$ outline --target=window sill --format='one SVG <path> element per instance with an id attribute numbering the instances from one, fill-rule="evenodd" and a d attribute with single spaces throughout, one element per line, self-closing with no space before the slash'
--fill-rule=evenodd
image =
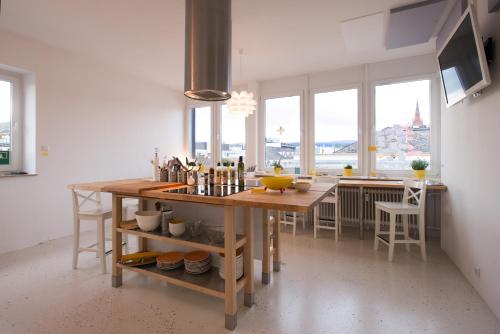
<path id="1" fill-rule="evenodd" d="M 26 177 L 39 175 L 36 173 L 31 173 L 15 171 L 3 171 L 5 172 L 0 172 L 0 178 L 19 177 Z"/>

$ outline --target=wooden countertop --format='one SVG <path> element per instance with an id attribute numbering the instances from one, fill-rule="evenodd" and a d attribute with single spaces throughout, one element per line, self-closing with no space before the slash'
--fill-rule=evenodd
<path id="1" fill-rule="evenodd" d="M 342 179 L 338 182 L 340 187 L 354 187 L 375 188 L 404 188 L 404 181 L 384 180 L 362 180 L 356 179 L 350 180 L 346 179 Z M 427 189 L 434 190 L 440 190 L 445 191 L 448 189 L 445 185 L 437 183 L 428 183 Z"/>

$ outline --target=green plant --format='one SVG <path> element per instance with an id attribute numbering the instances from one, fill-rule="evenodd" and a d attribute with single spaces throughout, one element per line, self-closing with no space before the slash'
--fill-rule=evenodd
<path id="1" fill-rule="evenodd" d="M 424 160 L 418 159 L 417 160 L 413 160 L 411 163 L 411 166 L 413 170 L 424 170 L 429 166 L 429 162 Z"/>
<path id="2" fill-rule="evenodd" d="M 348 164 L 343 168 L 346 169 L 352 169 L 353 168 L 352 165 Z"/>
<path id="3" fill-rule="evenodd" d="M 283 166 L 281 164 L 281 157 L 278 161 L 274 161 L 272 164 L 273 167 L 275 168 L 279 168 L 283 169 Z"/>

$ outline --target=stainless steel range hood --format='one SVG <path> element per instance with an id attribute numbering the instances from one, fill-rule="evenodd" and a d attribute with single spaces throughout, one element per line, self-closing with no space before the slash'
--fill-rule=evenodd
<path id="1" fill-rule="evenodd" d="M 218 101 L 230 99 L 231 82 L 231 0 L 186 0 L 185 49 L 185 78 L 184 93 L 187 97 L 198 100 L 211 101 Z"/>

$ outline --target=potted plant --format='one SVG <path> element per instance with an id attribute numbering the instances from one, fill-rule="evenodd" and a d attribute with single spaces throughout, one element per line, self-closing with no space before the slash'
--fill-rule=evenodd
<path id="1" fill-rule="evenodd" d="M 281 164 L 281 157 L 278 161 L 274 161 L 272 164 L 273 168 L 274 166 L 274 171 L 275 175 L 280 175 L 283 169 L 283 166 Z"/>
<path id="2" fill-rule="evenodd" d="M 424 160 L 418 159 L 412 161 L 411 166 L 414 171 L 415 175 L 416 178 L 421 180 L 426 178 L 426 169 L 429 165 L 429 162 Z"/>
<path id="3" fill-rule="evenodd" d="M 344 167 L 344 176 L 348 176 L 349 177 L 353 175 L 352 166 L 349 164 Z"/>

